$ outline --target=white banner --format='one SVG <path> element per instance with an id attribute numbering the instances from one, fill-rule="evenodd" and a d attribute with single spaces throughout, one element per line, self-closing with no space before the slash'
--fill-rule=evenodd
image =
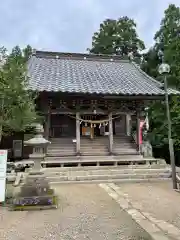
<path id="1" fill-rule="evenodd" d="M 7 150 L 0 150 L 0 202 L 4 202 L 5 200 L 6 182 L 6 177 L 7 161 Z"/>

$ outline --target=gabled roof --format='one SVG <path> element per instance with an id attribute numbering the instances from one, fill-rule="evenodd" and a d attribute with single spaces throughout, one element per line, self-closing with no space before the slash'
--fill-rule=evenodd
<path id="1" fill-rule="evenodd" d="M 59 92 L 92 94 L 115 95 L 164 95 L 164 91 L 162 89 L 162 84 L 150 77 L 145 73 L 135 64 L 128 60 L 124 60 L 117 56 L 106 56 L 102 55 L 61 53 L 37 51 L 29 60 L 28 65 L 28 74 L 30 78 L 29 83 L 29 88 L 36 91 Z"/>

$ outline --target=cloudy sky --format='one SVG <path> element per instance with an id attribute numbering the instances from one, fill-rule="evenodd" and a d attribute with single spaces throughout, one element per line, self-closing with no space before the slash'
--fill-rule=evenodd
<path id="1" fill-rule="evenodd" d="M 150 47 L 153 42 L 153 35 L 159 27 L 160 21 L 163 16 L 164 9 L 167 8 L 169 3 L 174 3 L 178 6 L 180 6 L 180 0 L 173 0 L 171 1 L 165 0 L 86 0 L 7 0 L 1 0 L 0 11 L 0 45 L 8 48 L 9 49 L 16 45 L 24 46 L 28 44 L 32 45 L 36 49 L 56 51 L 81 52 L 85 52 L 87 48 L 91 46 L 91 39 L 93 34 L 99 27 L 100 22 L 107 18 L 116 18 L 127 15 L 135 20 L 138 26 L 138 35 L 144 40 L 147 47 Z"/>

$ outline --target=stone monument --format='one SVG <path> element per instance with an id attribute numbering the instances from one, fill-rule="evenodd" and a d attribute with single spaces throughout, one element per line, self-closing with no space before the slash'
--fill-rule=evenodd
<path id="1" fill-rule="evenodd" d="M 35 137 L 29 140 L 24 142 L 25 145 L 32 146 L 33 148 L 33 152 L 30 156 L 30 157 L 34 162 L 33 168 L 32 169 L 27 176 L 25 184 L 21 187 L 21 190 L 17 197 L 14 200 L 12 206 L 12 210 L 31 210 L 38 209 L 57 208 L 57 198 L 54 193 L 54 190 L 50 188 L 48 181 L 41 170 L 41 161 L 44 159 L 45 155 L 45 149 L 50 142 L 44 138 L 43 137 L 43 133 L 44 131 L 42 125 L 38 124 L 37 124 L 35 129 L 36 133 Z"/>
<path id="2" fill-rule="evenodd" d="M 152 146 L 149 141 L 143 141 L 141 148 L 141 151 L 144 157 L 150 158 L 154 157 L 153 156 Z"/>

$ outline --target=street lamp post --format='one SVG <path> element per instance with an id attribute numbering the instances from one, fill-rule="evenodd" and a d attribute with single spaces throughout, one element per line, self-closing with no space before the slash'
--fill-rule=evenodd
<path id="1" fill-rule="evenodd" d="M 158 70 L 161 75 L 164 75 L 164 87 L 165 95 L 166 111 L 168 123 L 168 134 L 169 150 L 171 166 L 172 171 L 172 175 L 173 189 L 177 189 L 176 172 L 175 160 L 174 151 L 174 147 L 172 137 L 172 126 L 170 114 L 169 103 L 168 92 L 167 79 L 167 75 L 170 71 L 170 66 L 166 63 L 162 62 L 162 64 L 160 65 Z"/>

